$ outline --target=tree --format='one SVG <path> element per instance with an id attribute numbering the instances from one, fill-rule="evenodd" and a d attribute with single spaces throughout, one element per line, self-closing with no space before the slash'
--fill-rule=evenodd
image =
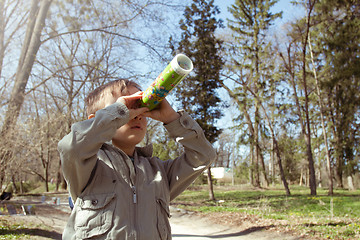
<path id="1" fill-rule="evenodd" d="M 35 61 L 36 56 L 41 44 L 41 39 L 40 39 L 42 31 L 45 25 L 45 20 L 50 6 L 53 0 L 33 0 L 31 4 L 31 9 L 27 21 L 28 21 L 26 33 L 22 47 L 15 78 L 7 110 L 5 116 L 4 122 L 1 128 L 1 133 L 3 142 L 3 146 L 8 146 L 8 144 L 16 124 L 17 119 L 20 113 L 21 108 L 25 98 L 25 88 L 29 79 L 30 73 Z M 13 153 L 11 151 L 11 147 L 5 147 L 5 151 L 0 155 L 3 168 L 6 168 L 8 159 Z M 1 173 L 1 178 L 3 179 L 5 169 L 2 169 Z"/>
<path id="2" fill-rule="evenodd" d="M 153 147 L 153 155 L 164 161 L 171 159 L 175 159 L 176 157 L 180 156 L 183 151 L 182 145 L 169 136 L 162 123 L 148 118 L 147 130 L 148 128 L 145 138 L 141 144 L 141 146 L 146 146 L 151 143 Z"/>
<path id="3" fill-rule="evenodd" d="M 328 129 L 331 134 L 330 138 L 335 161 L 334 165 L 336 182 L 339 187 L 344 187 L 343 180 L 343 174 L 351 181 L 359 163 L 356 159 L 357 146 L 359 146 L 359 122 L 360 100 L 359 89 L 360 91 L 360 73 L 359 69 L 360 61 L 360 32 L 357 30 L 360 26 L 360 4 L 356 1 L 345 1 L 321 0 L 315 9 L 315 25 L 313 29 L 312 39 L 314 50 L 314 54 L 318 63 L 319 81 L 319 85 L 326 107 L 324 111 L 328 120 Z"/>
<path id="4" fill-rule="evenodd" d="M 262 99 L 265 95 L 266 83 L 270 77 L 266 74 L 267 70 L 270 66 L 265 63 L 264 59 L 268 49 L 268 45 L 265 38 L 267 30 L 274 20 L 282 15 L 281 13 L 271 14 L 270 9 L 277 1 L 266 0 L 258 1 L 244 1 L 236 0 L 229 9 L 234 19 L 229 21 L 228 26 L 232 31 L 236 45 L 232 46 L 234 54 L 231 61 L 231 71 L 238 72 L 242 79 L 239 79 L 239 82 L 243 82 L 248 86 L 245 88 L 238 87 L 233 96 L 240 93 L 244 101 L 239 101 L 241 112 L 248 112 L 245 115 L 247 124 L 249 129 L 249 135 L 253 170 L 251 175 L 254 177 L 253 185 L 260 187 L 260 169 L 261 167 L 266 184 L 268 184 L 263 154 L 261 146 L 261 124 L 260 107 Z M 254 95 L 248 99 L 246 89 L 253 91 Z M 249 112 L 253 111 L 252 117 Z"/>
<path id="5" fill-rule="evenodd" d="M 307 7 L 307 12 L 305 28 L 301 38 L 302 50 L 302 86 L 304 90 L 304 110 L 305 116 L 304 123 L 300 116 L 300 122 L 304 124 L 302 124 L 302 129 L 306 144 L 307 149 L 306 150 L 307 154 L 309 171 L 310 175 L 310 187 L 311 195 L 316 195 L 316 178 L 315 171 L 314 162 L 311 143 L 311 124 L 309 114 L 309 96 L 308 87 L 307 72 L 307 68 L 308 64 L 307 59 L 308 41 L 311 23 L 310 24 L 312 12 L 313 11 L 316 0 L 309 0 L 305 3 Z"/>
<path id="6" fill-rule="evenodd" d="M 2 136 L 6 136 L 8 132 L 12 130 L 20 113 L 21 107 L 24 101 L 25 95 L 25 88 L 30 75 L 31 70 L 34 63 L 36 55 L 40 47 L 41 43 L 41 39 L 40 39 L 42 31 L 45 25 L 45 20 L 50 6 L 53 0 L 33 0 L 31 10 L 29 16 L 26 34 L 18 65 L 17 72 L 15 79 L 15 83 L 11 93 L 8 109 L 6 113 L 5 120 L 3 125 L 1 131 Z"/>
<path id="7" fill-rule="evenodd" d="M 309 34 L 309 40 L 308 38 L 309 44 L 308 42 L 313 72 L 315 81 L 316 91 L 318 98 L 320 109 L 320 118 L 323 134 L 324 143 L 324 147 L 326 152 L 326 167 L 328 175 L 328 182 L 329 186 L 328 195 L 333 195 L 333 169 L 331 163 L 331 156 L 329 147 L 328 142 L 328 137 L 327 130 L 325 124 L 325 109 L 324 102 L 321 91 L 320 90 L 320 85 L 319 80 L 317 74 L 316 67 L 313 54 L 311 38 L 310 33 Z M 319 168 L 319 172 L 321 173 L 321 168 Z"/>
<path id="8" fill-rule="evenodd" d="M 312 195 L 316 195 L 316 179 L 314 161 L 311 140 L 312 139 L 310 113 L 310 97 L 311 92 L 309 89 L 311 85 L 308 75 L 308 65 L 309 63 L 307 59 L 309 34 L 311 25 L 311 19 L 314 6 L 316 1 L 309 0 L 303 2 L 306 10 L 306 17 L 297 21 L 296 23 L 292 24 L 292 30 L 289 34 L 291 38 L 290 42 L 286 48 L 286 53 L 284 54 L 280 51 L 280 56 L 283 61 L 283 64 L 288 74 L 289 81 L 292 87 L 295 104 L 296 114 L 301 127 L 301 131 L 306 147 L 306 154 L 308 162 L 310 190 Z"/>
<path id="9" fill-rule="evenodd" d="M 5 59 L 5 55 L 11 51 L 10 47 L 11 43 L 15 41 L 16 36 L 25 23 L 26 17 L 29 13 L 27 11 L 23 11 L 23 1 L 19 0 L 11 0 L 7 1 L 3 0 L 4 1 L 0 1 L 0 57 L 0 79 L 6 79 L 2 74 L 4 69 L 8 63 L 6 63 Z M 7 84 L 4 80 L 4 85 L 0 85 L 1 92 L 6 89 Z"/>
<path id="10" fill-rule="evenodd" d="M 217 154 L 217 158 L 214 165 L 217 167 L 223 167 L 230 168 L 230 167 L 234 168 L 236 163 L 235 161 L 237 160 L 234 156 L 234 152 L 236 147 L 236 143 L 234 140 L 236 135 L 232 132 L 224 132 L 219 136 L 218 141 Z"/>
<path id="11" fill-rule="evenodd" d="M 219 13 L 219 9 L 215 6 L 213 0 L 193 0 L 191 6 L 185 8 L 184 19 L 180 20 L 180 27 L 182 31 L 181 40 L 179 43 L 178 51 L 182 52 L 193 60 L 195 68 L 194 73 L 182 81 L 177 89 L 177 93 L 181 101 L 182 108 L 189 112 L 192 117 L 197 121 L 204 131 L 206 137 L 212 144 L 216 141 L 221 131 L 215 124 L 222 115 L 220 108 L 221 106 L 221 100 L 217 94 L 216 89 L 220 88 L 219 80 L 220 76 L 220 71 L 224 64 L 219 54 L 222 47 L 222 42 L 216 38 L 215 33 L 216 29 L 222 27 L 222 22 L 214 17 Z M 211 171 L 209 167 L 208 176 L 210 190 L 209 193 L 211 200 L 215 200 L 212 188 Z"/>
<path id="12" fill-rule="evenodd" d="M 259 107 L 262 109 L 266 119 L 268 123 L 268 125 L 274 145 L 275 152 L 278 160 L 278 164 L 282 181 L 287 195 L 291 194 L 286 180 L 285 173 L 283 167 L 282 160 L 282 156 L 278 142 L 276 138 L 276 136 L 274 128 L 274 124 L 269 117 L 263 104 L 259 101 Z M 237 95 L 228 87 L 222 82 L 222 86 L 227 90 L 229 94 L 236 102 L 240 107 L 242 104 L 240 99 L 238 95 Z M 246 82 L 241 82 L 243 83 L 237 82 L 241 84 L 244 89 L 245 92 L 248 92 L 257 99 L 257 95 L 247 86 Z M 244 115 L 249 115 L 245 112 L 246 114 Z M 249 118 L 249 116 L 246 117 Z"/>

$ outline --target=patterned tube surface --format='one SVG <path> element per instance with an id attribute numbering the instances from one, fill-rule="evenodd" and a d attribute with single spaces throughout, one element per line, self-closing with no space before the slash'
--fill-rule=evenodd
<path id="1" fill-rule="evenodd" d="M 141 107 L 147 107 L 151 110 L 155 108 L 178 84 L 182 80 L 193 70 L 193 65 L 192 61 L 188 57 L 183 54 L 177 54 L 173 59 L 162 72 L 148 88 L 144 91 L 143 96 L 141 102 Z"/>

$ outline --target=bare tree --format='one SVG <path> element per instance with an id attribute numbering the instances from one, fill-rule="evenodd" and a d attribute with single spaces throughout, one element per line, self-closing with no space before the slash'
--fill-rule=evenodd
<path id="1" fill-rule="evenodd" d="M 15 83 L 11 93 L 10 99 L 4 122 L 1 131 L 2 136 L 6 136 L 9 130 L 13 129 L 17 119 L 20 113 L 21 107 L 24 101 L 25 95 L 25 88 L 27 84 L 35 58 L 41 44 L 41 39 L 40 39 L 42 31 L 45 25 L 45 21 L 47 13 L 52 2 L 52 0 L 33 0 L 29 16 L 26 34 L 19 61 L 15 79 Z"/>
<path id="2" fill-rule="evenodd" d="M 309 0 L 307 3 L 307 13 L 305 25 L 301 21 L 293 25 L 293 33 L 290 33 L 292 40 L 287 46 L 286 55 L 280 52 L 280 56 L 283 62 L 285 68 L 289 74 L 292 87 L 298 115 L 304 141 L 306 145 L 306 151 L 308 162 L 310 186 L 311 195 L 316 195 L 316 180 L 314 162 L 311 143 L 311 127 L 309 107 L 309 84 L 307 78 L 307 67 L 308 63 L 307 58 L 308 38 L 310 29 L 310 22 L 312 11 L 314 8 L 315 1 Z M 300 91 L 303 90 L 303 102 L 301 102 Z M 295 47 L 297 47 L 299 52 L 292 52 Z M 297 74 L 301 72 L 301 77 Z"/>
<path id="3" fill-rule="evenodd" d="M 18 65 L 15 77 L 15 82 L 11 94 L 3 125 L 2 124 L 1 133 L 3 142 L 2 145 L 5 146 L 5 152 L 1 153 L 1 159 L 3 168 L 0 174 L 3 180 L 7 163 L 13 154 L 11 151 L 11 146 L 9 143 L 18 117 L 25 98 L 25 90 L 30 74 L 32 68 L 35 61 L 35 58 L 41 43 L 40 39 L 42 30 L 44 28 L 46 16 L 52 0 L 33 0 L 28 20 L 27 29 Z"/>
<path id="4" fill-rule="evenodd" d="M 279 171 L 280 169 L 280 174 L 286 193 L 286 195 L 291 195 L 290 190 L 284 173 L 282 161 L 281 154 L 277 139 L 276 138 L 276 134 L 274 129 L 273 124 L 267 113 L 265 108 L 260 100 L 261 99 L 258 99 L 260 108 L 262 109 L 268 123 L 268 127 L 269 127 L 274 145 L 275 150 L 278 161 Z M 241 104 L 236 94 L 228 87 L 222 82 L 222 86 L 226 89 L 231 97 L 239 104 Z M 242 85 L 245 89 L 245 91 L 247 91 L 251 93 L 255 98 L 258 95 L 254 92 L 248 87 L 247 86 L 245 82 L 243 82 Z"/>
<path id="5" fill-rule="evenodd" d="M 329 195 L 333 195 L 333 172 L 331 164 L 330 155 L 330 150 L 328 145 L 328 141 L 327 130 L 325 126 L 324 102 L 322 96 L 320 89 L 319 79 L 318 78 L 315 66 L 315 63 L 312 48 L 311 37 L 309 32 L 308 42 L 311 59 L 312 66 L 313 68 L 313 72 L 315 80 L 316 92 L 317 94 L 320 107 L 320 111 L 321 123 L 323 134 L 324 141 L 326 154 L 326 168 L 328 175 L 328 180 L 329 188 L 328 193 Z"/>

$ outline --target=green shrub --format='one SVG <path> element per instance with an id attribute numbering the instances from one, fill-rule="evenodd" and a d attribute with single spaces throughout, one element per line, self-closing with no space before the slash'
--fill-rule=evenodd
<path id="1" fill-rule="evenodd" d="M 23 189 L 23 193 L 28 193 L 35 189 L 39 186 L 39 183 L 37 182 L 24 182 L 22 183 Z M 15 190 L 13 184 L 9 184 L 7 188 L 6 187 L 6 192 L 10 192 L 15 193 Z M 20 182 L 17 182 L 15 183 L 18 193 L 20 193 Z"/>

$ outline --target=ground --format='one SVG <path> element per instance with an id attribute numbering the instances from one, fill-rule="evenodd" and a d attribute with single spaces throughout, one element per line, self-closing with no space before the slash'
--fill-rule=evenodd
<path id="1" fill-rule="evenodd" d="M 199 214 L 187 212 L 175 208 L 171 208 L 172 215 L 171 220 L 173 240 L 195 240 L 218 239 L 248 240 L 259 239 L 284 240 L 307 239 L 304 237 L 296 237 L 294 233 L 286 232 L 285 223 L 278 221 L 261 219 L 255 216 L 246 215 L 242 215 L 238 213 L 223 213 Z M 10 234 L 18 235 L 23 234 L 26 236 L 15 239 L 35 239 L 39 240 L 48 239 L 61 239 L 61 234 L 70 213 L 70 208 L 68 207 L 67 194 L 63 193 L 54 195 L 50 194 L 45 197 L 37 196 L 16 197 L 8 201 L 0 203 L 5 210 L 5 204 L 17 206 L 18 215 L 0 215 L 0 225 L 6 221 L 13 225 L 26 226 L 26 228 L 19 227 L 10 231 L 0 231 L 0 240 L 6 234 Z M 21 208 L 22 204 L 24 206 L 34 206 L 35 211 L 35 215 L 24 215 Z"/>

